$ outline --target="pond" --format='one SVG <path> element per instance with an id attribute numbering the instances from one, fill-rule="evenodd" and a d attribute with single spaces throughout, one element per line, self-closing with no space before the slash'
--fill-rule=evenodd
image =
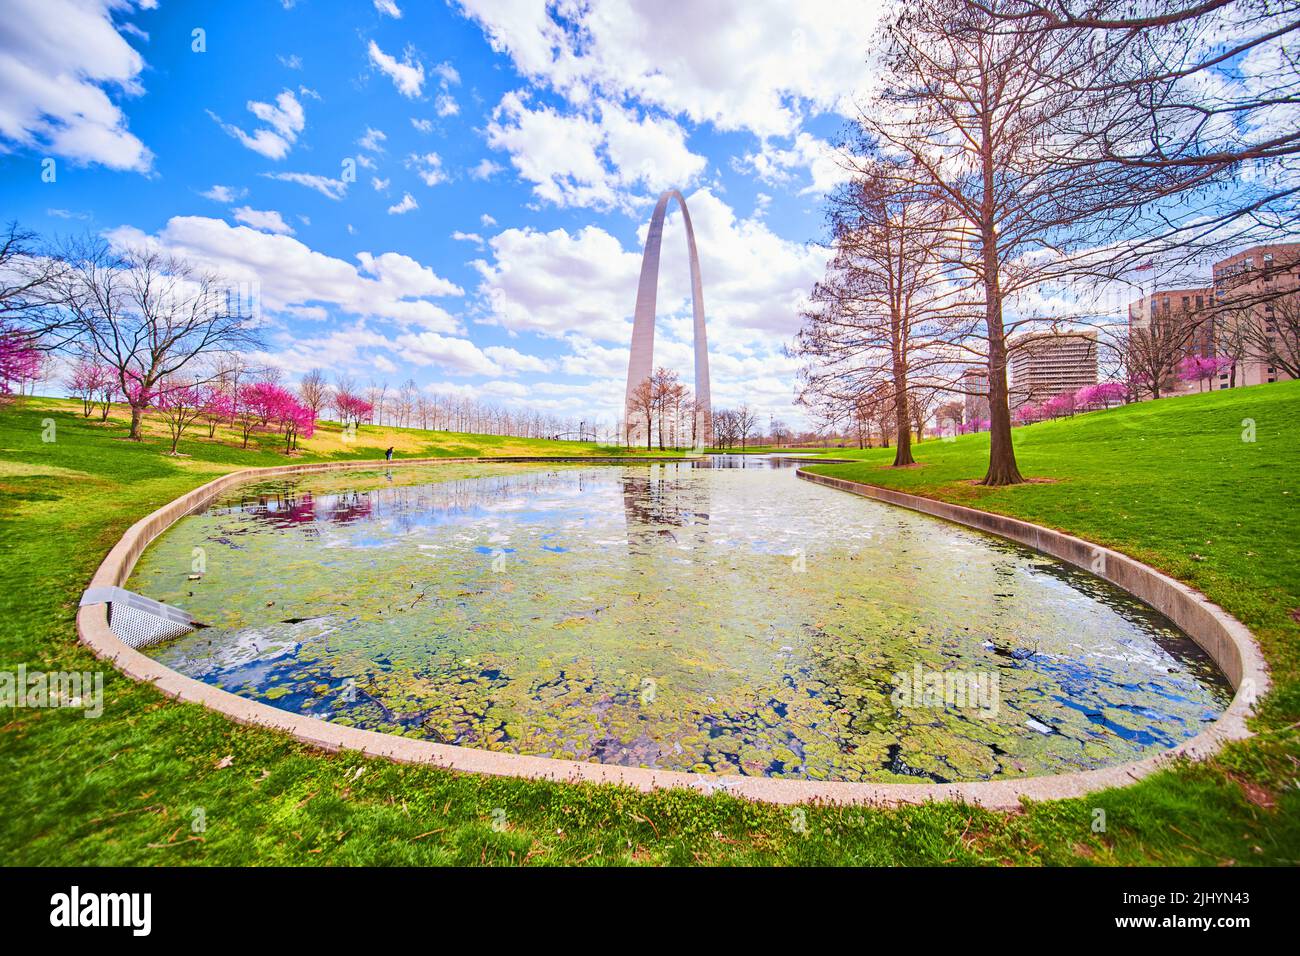
<path id="1" fill-rule="evenodd" d="M 1132 760 L 1191 738 L 1226 709 L 1232 691 L 1204 652 L 1161 615 L 1100 579 L 1030 550 L 949 523 L 800 480 L 778 460 L 736 457 L 658 464 L 453 464 L 326 472 L 247 484 L 171 528 L 145 551 L 126 587 L 185 609 L 210 626 L 147 651 L 178 672 L 280 708 L 352 726 L 482 749 L 705 773 L 873 782 L 970 781 L 1087 770 Z"/>

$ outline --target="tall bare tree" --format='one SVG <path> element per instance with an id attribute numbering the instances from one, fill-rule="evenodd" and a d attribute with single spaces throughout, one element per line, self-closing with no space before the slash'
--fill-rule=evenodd
<path id="1" fill-rule="evenodd" d="M 914 464 L 909 422 L 910 390 L 914 381 L 932 385 L 942 370 L 952 365 L 951 336 L 961 323 L 959 290 L 950 282 L 942 247 L 949 217 L 945 203 L 917 183 L 922 177 L 906 163 L 867 161 L 859 174 L 831 198 L 831 221 L 835 252 L 824 279 L 814 288 L 795 350 L 807 361 L 801 374 L 802 390 L 851 407 L 866 393 L 888 383 L 898 439 L 894 467 Z"/>
<path id="2" fill-rule="evenodd" d="M 1055 30 L 1010 28 L 999 13 L 1013 9 L 1020 0 L 905 0 L 902 11 L 886 28 L 882 90 L 862 112 L 859 122 L 882 154 L 902 154 L 921 175 L 921 183 L 946 202 L 955 219 L 944 250 L 955 273 L 964 273 L 982 293 L 982 317 L 969 343 L 954 343 L 963 351 L 978 343 L 987 369 L 991 456 L 983 483 L 1001 485 L 1022 482 L 1012 443 L 1007 374 L 1009 356 L 1021 331 L 1050 327 L 1075 316 L 1051 314 L 1034 303 L 1080 277 L 1112 276 L 1119 267 L 1113 253 L 1151 213 L 1151 205 L 1187 183 L 1201 182 L 1208 172 L 1126 166 L 1100 153 L 1098 145 L 1109 134 L 1129 136 L 1142 125 L 1129 113 L 1109 109 L 1104 91 L 1120 56 L 1095 56 L 1082 35 L 1063 36 Z"/>
<path id="3" fill-rule="evenodd" d="M 629 402 L 627 426 L 629 445 L 636 428 L 635 419 L 639 417 L 644 422 L 647 451 L 653 447 L 653 433 L 655 417 L 658 411 L 658 395 L 654 386 L 653 377 L 648 377 L 634 387 Z"/>
<path id="4" fill-rule="evenodd" d="M 746 449 L 749 437 L 755 433 L 759 426 L 759 416 L 747 403 L 743 403 L 734 410 L 736 435 L 741 444 L 742 451 Z"/>
<path id="5" fill-rule="evenodd" d="M 141 440 L 141 420 L 159 383 L 183 373 L 191 375 L 208 360 L 223 354 L 259 347 L 260 339 L 249 318 L 230 309 L 227 283 L 214 273 L 200 270 L 182 258 L 146 248 L 115 251 L 102 241 L 94 240 L 70 244 L 65 252 L 66 270 L 60 278 L 60 302 L 78 326 L 78 333 L 99 358 L 112 368 L 119 388 L 131 408 L 130 439 Z"/>
<path id="6" fill-rule="evenodd" d="M 1146 392 L 1153 399 L 1160 398 L 1174 387 L 1180 362 L 1188 355 L 1206 319 L 1201 313 L 1179 310 L 1154 313 L 1141 322 L 1118 328 L 1103 341 L 1106 346 L 1116 350 L 1122 355 L 1130 380 L 1139 392 Z"/>

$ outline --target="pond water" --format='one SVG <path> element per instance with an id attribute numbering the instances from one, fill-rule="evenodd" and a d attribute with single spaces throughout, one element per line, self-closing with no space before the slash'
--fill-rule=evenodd
<path id="1" fill-rule="evenodd" d="M 126 587 L 185 609 L 210 626 L 147 651 L 181 673 L 281 708 L 363 728 L 492 750 L 677 770 L 852 781 L 981 780 L 1090 769 L 1138 758 L 1193 736 L 1227 707 L 1231 690 L 1205 654 L 1163 617 L 1107 583 L 1042 555 L 948 523 L 799 480 L 792 469 L 753 457 L 678 464 L 458 464 L 302 475 L 249 485 L 172 527 L 144 553 Z"/>

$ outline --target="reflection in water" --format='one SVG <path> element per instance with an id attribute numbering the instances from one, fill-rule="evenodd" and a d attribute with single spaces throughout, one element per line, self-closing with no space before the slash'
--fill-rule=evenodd
<path id="1" fill-rule="evenodd" d="M 490 749 L 694 771 L 841 780 L 967 780 L 1085 769 L 1121 762 L 1186 739 L 1223 711 L 1229 690 L 1204 655 L 1160 616 L 1103 582 L 1051 559 L 939 521 L 797 480 L 789 465 L 754 456 L 720 456 L 700 464 L 560 465 L 473 464 L 300 476 L 247 486 L 203 513 L 182 520 L 144 553 L 128 587 L 186 608 L 215 626 L 150 649 L 155 657 L 184 673 L 277 706 L 351 725 Z M 190 581 L 190 554 L 204 547 L 207 569 L 201 580 Z M 964 684 L 983 689 L 983 697 L 953 696 Z"/>

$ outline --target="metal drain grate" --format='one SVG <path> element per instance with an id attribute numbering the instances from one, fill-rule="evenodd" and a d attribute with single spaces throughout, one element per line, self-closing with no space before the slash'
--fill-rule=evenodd
<path id="1" fill-rule="evenodd" d="M 109 604 L 109 628 L 128 647 L 138 649 L 178 636 L 204 626 L 183 610 L 148 598 L 120 587 L 97 587 L 86 590 L 80 602 L 82 606 L 101 603 Z"/>

